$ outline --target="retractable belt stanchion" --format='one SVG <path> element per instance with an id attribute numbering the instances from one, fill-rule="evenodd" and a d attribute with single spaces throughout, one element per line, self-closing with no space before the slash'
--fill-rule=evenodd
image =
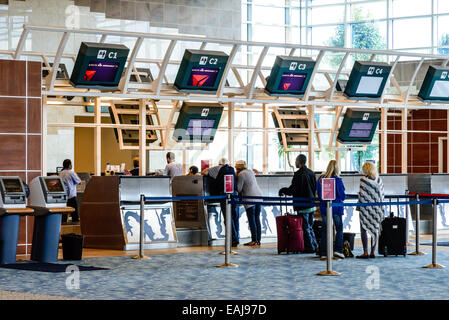
<path id="1" fill-rule="evenodd" d="M 434 268 L 439 269 L 444 268 L 444 266 L 437 264 L 436 260 L 437 250 L 437 221 L 438 203 L 438 199 L 434 197 L 433 202 L 433 223 L 432 244 L 432 263 L 429 265 L 424 266 L 423 268 Z"/>
<path id="2" fill-rule="evenodd" d="M 144 255 L 144 235 L 145 237 L 144 230 L 144 226 L 145 200 L 145 195 L 141 194 L 140 199 L 140 233 L 139 250 L 139 254 L 131 258 L 134 259 L 148 259 L 149 257 Z"/>
<path id="3" fill-rule="evenodd" d="M 422 206 L 418 203 L 419 204 L 416 204 L 416 217 L 415 222 L 416 220 L 415 235 L 416 247 L 414 252 L 413 252 L 408 255 L 425 255 L 425 253 L 420 251 L 420 206 Z M 416 199 L 414 199 L 418 202 L 419 200 L 419 194 L 417 194 L 415 195 Z"/>
<path id="4" fill-rule="evenodd" d="M 316 275 L 327 276 L 333 276 L 341 274 L 332 270 L 333 247 L 333 223 L 332 210 L 331 201 L 327 201 L 326 205 L 327 207 L 326 231 L 327 233 L 327 270 L 325 271 L 320 272 Z"/>
<path id="5" fill-rule="evenodd" d="M 217 265 L 216 267 L 238 267 L 238 265 L 230 263 L 231 245 L 232 230 L 231 223 L 232 225 L 231 216 L 231 203 L 230 194 L 227 194 L 226 205 L 226 212 L 225 231 L 226 229 L 225 236 L 225 262 L 226 263 Z"/>

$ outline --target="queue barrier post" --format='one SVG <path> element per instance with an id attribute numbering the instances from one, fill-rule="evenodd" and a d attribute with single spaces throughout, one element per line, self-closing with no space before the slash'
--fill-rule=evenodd
<path id="1" fill-rule="evenodd" d="M 135 256 L 132 257 L 132 259 L 149 259 L 149 257 L 144 255 L 144 226 L 145 200 L 145 195 L 141 193 L 140 198 L 140 233 L 139 250 L 139 254 Z"/>
<path id="2" fill-rule="evenodd" d="M 419 203 L 417 204 L 416 205 L 416 217 L 415 221 L 416 225 L 415 230 L 415 251 L 409 254 L 410 255 L 425 255 L 425 253 L 421 251 L 420 250 L 420 209 L 421 205 Z M 415 199 L 418 203 L 419 201 L 419 196 L 418 192 L 415 196 Z"/>
<path id="3" fill-rule="evenodd" d="M 239 266 L 230 262 L 231 246 L 232 229 L 231 224 L 232 224 L 231 217 L 231 198 L 230 200 L 231 195 L 227 193 L 226 206 L 226 210 L 225 217 L 226 215 L 225 224 L 225 262 L 226 263 L 217 265 L 216 267 L 237 267 Z"/>
<path id="4" fill-rule="evenodd" d="M 327 233 L 327 270 L 325 271 L 320 272 L 316 275 L 325 276 L 335 276 L 341 274 L 337 272 L 332 270 L 333 247 L 333 221 L 332 210 L 331 201 L 327 201 L 326 205 L 327 207 L 326 231 Z"/>
<path id="5" fill-rule="evenodd" d="M 423 267 L 423 268 L 438 269 L 444 268 L 444 266 L 442 265 L 437 264 L 436 260 L 437 250 L 437 221 L 438 203 L 438 199 L 434 197 L 433 202 L 433 222 L 432 243 L 432 263 Z"/>

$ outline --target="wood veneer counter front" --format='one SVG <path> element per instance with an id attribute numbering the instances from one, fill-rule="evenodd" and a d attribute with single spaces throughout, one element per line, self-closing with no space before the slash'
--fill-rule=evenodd
<path id="1" fill-rule="evenodd" d="M 124 250 L 126 244 L 120 212 L 119 183 L 119 176 L 93 176 L 89 181 L 84 192 L 80 208 L 80 222 L 81 232 L 84 237 L 84 247 L 91 248 L 111 249 Z"/>
<path id="2" fill-rule="evenodd" d="M 50 214 L 57 214 L 61 213 L 62 214 L 67 213 L 71 213 L 75 211 L 75 209 L 71 207 L 42 207 L 32 206 L 32 209 L 33 207 L 35 214 L 33 215 L 38 216 Z"/>

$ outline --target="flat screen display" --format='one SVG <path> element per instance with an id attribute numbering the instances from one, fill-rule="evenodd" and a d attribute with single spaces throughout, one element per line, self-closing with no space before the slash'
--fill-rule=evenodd
<path id="1" fill-rule="evenodd" d="M 353 122 L 352 126 L 349 133 L 349 137 L 352 138 L 369 138 L 371 134 L 371 131 L 373 127 L 373 123 L 371 122 Z"/>
<path id="2" fill-rule="evenodd" d="M 436 80 L 434 83 L 433 87 L 430 94 L 430 97 L 435 98 L 441 97 L 448 98 L 449 96 L 449 81 L 446 81 Z"/>
<path id="3" fill-rule="evenodd" d="M 212 87 L 216 84 L 215 83 L 219 70 L 218 68 L 193 67 L 187 84 L 190 86 L 201 87 Z"/>
<path id="4" fill-rule="evenodd" d="M 215 119 L 190 119 L 188 124 L 187 131 L 190 136 L 212 136 L 212 131 L 214 127 L 215 121 Z"/>
<path id="5" fill-rule="evenodd" d="M 89 63 L 83 76 L 83 80 L 89 82 L 114 82 L 117 72 L 119 68 L 119 62 L 111 62 L 95 60 L 89 61 Z"/>
<path id="6" fill-rule="evenodd" d="M 359 84 L 356 91 L 356 94 L 377 94 L 384 78 L 382 77 L 381 77 L 362 76 L 360 79 Z"/>
<path id="7" fill-rule="evenodd" d="M 21 193 L 23 192 L 22 187 L 20 180 L 16 179 L 3 179 L 3 184 L 5 188 L 5 192 L 8 193 Z"/>
<path id="8" fill-rule="evenodd" d="M 59 193 L 60 192 L 64 192 L 64 189 L 60 179 L 58 178 L 51 178 L 47 179 L 44 179 L 48 192 L 53 193 L 51 192 L 55 192 Z"/>
<path id="9" fill-rule="evenodd" d="M 281 77 L 280 84 L 279 82 L 278 90 L 289 91 L 301 91 L 303 88 L 304 83 L 307 75 L 306 73 L 284 72 Z"/>

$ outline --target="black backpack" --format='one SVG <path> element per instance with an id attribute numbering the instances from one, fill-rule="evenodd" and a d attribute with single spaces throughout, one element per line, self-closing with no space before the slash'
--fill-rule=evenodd
<path id="1" fill-rule="evenodd" d="M 223 165 L 220 169 L 215 179 L 211 178 L 210 185 L 211 194 L 216 195 L 223 195 L 224 193 L 224 176 L 227 175 L 233 175 L 234 179 L 234 189 L 235 193 L 237 190 L 237 186 L 235 172 L 234 168 L 228 165 Z"/>

